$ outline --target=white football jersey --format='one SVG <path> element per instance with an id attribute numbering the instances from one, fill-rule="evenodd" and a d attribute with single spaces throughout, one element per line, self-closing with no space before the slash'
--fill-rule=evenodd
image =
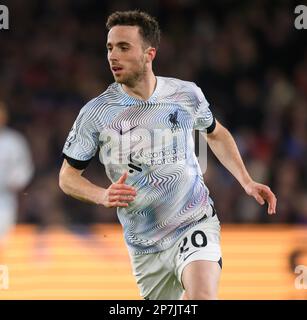
<path id="1" fill-rule="evenodd" d="M 204 183 L 202 173 L 194 149 L 193 129 L 204 131 L 214 129 L 215 121 L 208 104 L 200 88 L 193 83 L 172 78 L 157 77 L 157 84 L 154 92 L 150 98 L 145 101 L 129 96 L 118 83 L 111 84 L 106 91 L 86 104 L 81 110 L 69 134 L 63 149 L 64 157 L 77 163 L 87 163 L 99 151 L 100 160 L 105 166 L 107 175 L 112 183 L 116 182 L 126 170 L 129 174 L 126 183 L 138 189 L 136 199 L 126 207 L 117 209 L 119 220 L 123 226 L 126 243 L 133 254 L 144 254 L 164 250 L 170 247 L 182 233 L 203 220 L 208 208 L 210 200 L 208 190 Z"/>

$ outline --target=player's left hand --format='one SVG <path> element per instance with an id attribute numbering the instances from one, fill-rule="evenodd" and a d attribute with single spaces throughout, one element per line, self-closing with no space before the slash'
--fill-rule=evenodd
<path id="1" fill-rule="evenodd" d="M 275 195 L 268 186 L 253 181 L 249 183 L 244 187 L 246 193 L 251 196 L 253 196 L 260 205 L 264 205 L 266 200 L 268 204 L 268 214 L 275 214 L 276 212 L 276 206 L 277 200 Z"/>

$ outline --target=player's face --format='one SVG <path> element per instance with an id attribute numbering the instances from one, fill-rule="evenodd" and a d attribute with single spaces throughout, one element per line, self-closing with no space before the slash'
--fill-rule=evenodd
<path id="1" fill-rule="evenodd" d="M 147 55 L 146 51 L 146 46 L 140 34 L 137 26 L 114 26 L 109 32 L 107 41 L 108 59 L 112 73 L 116 82 L 124 84 L 128 86 L 134 86 L 137 82 L 142 80 L 147 71 L 147 64 L 150 60 Z"/>

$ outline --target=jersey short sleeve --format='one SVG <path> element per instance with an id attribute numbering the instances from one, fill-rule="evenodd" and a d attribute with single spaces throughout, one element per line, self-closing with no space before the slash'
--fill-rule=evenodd
<path id="1" fill-rule="evenodd" d="M 66 156 L 75 160 L 82 161 L 87 161 L 94 157 L 98 148 L 99 142 L 99 132 L 97 128 L 95 118 L 96 114 L 95 105 L 91 101 L 82 108 L 71 129 L 66 140 L 63 150 L 64 157 Z"/>
<path id="2" fill-rule="evenodd" d="M 194 124 L 193 128 L 200 131 L 206 131 L 207 133 L 211 133 L 215 128 L 216 123 L 213 115 L 209 107 L 209 104 L 204 95 L 202 91 L 198 86 L 194 85 L 194 88 L 197 99 L 196 100 L 196 105 L 194 111 Z"/>

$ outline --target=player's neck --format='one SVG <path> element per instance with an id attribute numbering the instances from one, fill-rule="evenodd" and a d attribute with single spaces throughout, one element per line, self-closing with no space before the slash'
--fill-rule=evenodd
<path id="1" fill-rule="evenodd" d="M 144 100 L 145 101 L 149 99 L 152 95 L 155 90 L 157 82 L 157 80 L 153 72 L 152 71 L 147 75 L 142 79 L 143 80 L 137 82 L 133 87 L 129 86 L 123 84 L 122 87 L 127 94 L 138 99 Z"/>

